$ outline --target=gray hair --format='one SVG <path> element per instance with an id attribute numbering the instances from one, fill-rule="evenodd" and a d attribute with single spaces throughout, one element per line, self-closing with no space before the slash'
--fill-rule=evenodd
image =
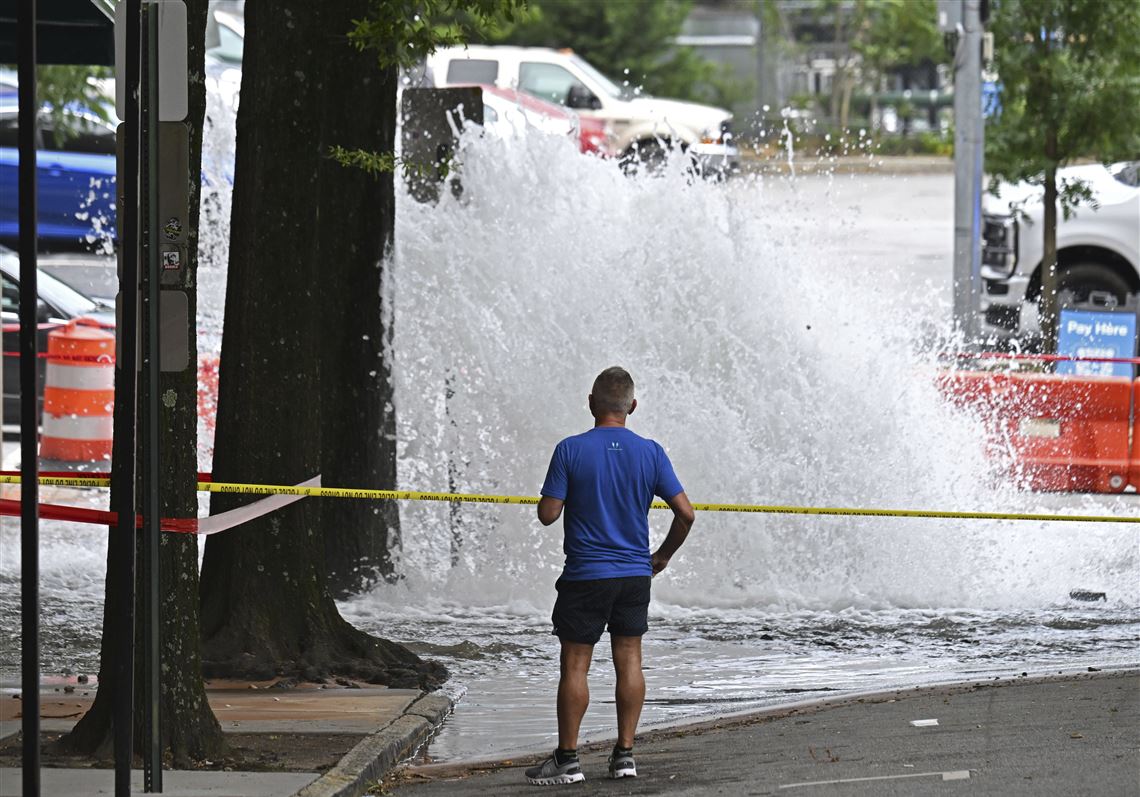
<path id="1" fill-rule="evenodd" d="M 596 409 L 605 412 L 613 412 L 628 413 L 634 400 L 634 383 L 632 378 L 626 370 L 618 366 L 612 366 L 601 372 L 595 380 L 591 391 Z"/>

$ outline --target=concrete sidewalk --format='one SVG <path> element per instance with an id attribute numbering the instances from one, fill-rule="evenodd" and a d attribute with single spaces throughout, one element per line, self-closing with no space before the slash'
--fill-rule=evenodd
<path id="1" fill-rule="evenodd" d="M 565 789 L 571 794 L 769 795 L 774 794 L 884 797 L 891 795 L 1085 795 L 1133 797 L 1140 793 L 1140 670 L 1037 679 L 1020 678 L 969 685 L 933 687 L 822 701 L 800 707 L 642 734 L 635 747 L 639 778 L 610 781 L 604 776 L 609 745 L 592 745 L 579 751 L 587 781 Z M 386 789 L 404 797 L 533 794 L 537 788 L 526 783 L 522 770 L 537 760 L 533 755 L 477 764 L 408 767 L 385 780 Z"/>
<path id="2" fill-rule="evenodd" d="M 451 701 L 442 695 L 405 689 L 300 686 L 288 689 L 272 688 L 269 683 L 209 685 L 207 698 L 224 732 L 231 734 L 270 734 L 270 740 L 288 734 L 330 735 L 343 742 L 344 755 L 326 772 L 165 771 L 163 793 L 175 797 L 221 797 L 275 797 L 294 794 L 305 797 L 338 797 L 364 794 L 376 781 L 422 744 L 453 708 Z M 41 726 L 44 733 L 69 731 L 93 703 L 94 690 L 79 684 L 47 685 L 41 696 Z M 114 794 L 114 770 L 45 768 L 41 769 L 41 794 L 57 797 Z M 20 731 L 20 700 L 0 701 L 0 740 L 8 740 Z M 20 768 L 0 769 L 0 797 L 16 797 L 23 791 Z M 137 792 L 142 792 L 141 772 L 136 772 Z"/>
<path id="3" fill-rule="evenodd" d="M 1020 678 L 830 699 L 683 727 L 650 731 L 637 738 L 638 778 L 614 782 L 605 778 L 606 743 L 581 749 L 586 784 L 573 787 L 574 793 L 712 795 L 753 794 L 855 795 L 974 794 L 997 795 L 1140 795 L 1140 671 L 1115 671 L 1032 679 Z M 278 734 L 293 732 L 347 734 L 357 742 L 328 772 L 283 772 L 165 771 L 163 793 L 171 797 L 323 797 L 361 795 L 378 788 L 410 797 L 535 793 L 521 772 L 540 756 L 528 753 L 509 760 L 397 768 L 452 709 L 446 697 L 409 690 L 329 688 L 209 689 L 210 701 L 226 732 Z M 42 795 L 60 796 L 113 794 L 113 772 L 109 769 L 42 769 Z M 91 697 L 48 692 L 42 704 L 45 730 L 69 728 Z M 21 793 L 20 769 L 0 769 L 0 797 L 14 797 Z M 7 736 L 19 729 L 13 710 L 4 705 L 2 732 Z"/>

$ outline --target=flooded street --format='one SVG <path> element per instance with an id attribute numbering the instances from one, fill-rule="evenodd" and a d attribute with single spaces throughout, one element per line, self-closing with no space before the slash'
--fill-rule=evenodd
<path id="1" fill-rule="evenodd" d="M 984 680 L 1136 665 L 1140 615 L 1134 608 L 1091 606 L 1065 601 L 1039 611 L 919 610 L 847 610 L 836 612 L 686 611 L 677 607 L 654 605 L 644 648 L 647 695 L 641 726 L 681 724 L 717 716 L 838 695 L 965 680 Z M 462 699 L 425 754 L 433 761 L 467 760 L 549 748 L 556 743 L 554 700 L 558 677 L 558 646 L 547 617 L 451 607 L 445 619 L 391 615 L 358 615 L 358 604 L 349 604 L 345 614 L 362 627 L 409 641 L 418 654 L 445 661 L 454 676 L 444 691 Z M 613 674 L 605 638 L 597 647 L 591 679 L 592 700 L 581 730 L 587 742 L 614 736 Z"/>

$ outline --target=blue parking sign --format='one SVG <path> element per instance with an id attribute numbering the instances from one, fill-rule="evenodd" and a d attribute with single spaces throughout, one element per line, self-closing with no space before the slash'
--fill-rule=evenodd
<path id="1" fill-rule="evenodd" d="M 981 93 L 983 117 L 987 119 L 1000 116 L 1002 109 L 1001 97 L 1002 91 L 1002 85 L 994 81 L 984 81 L 982 85 L 982 89 Z"/>
<path id="2" fill-rule="evenodd" d="M 1130 312 L 1121 312 L 1061 309 L 1057 351 L 1060 355 L 1085 358 L 1130 358 L 1136 356 L 1137 333 L 1137 314 Z M 1132 378 L 1135 366 L 1127 363 L 1062 361 L 1056 367 L 1056 373 L 1089 376 L 1122 376 Z"/>

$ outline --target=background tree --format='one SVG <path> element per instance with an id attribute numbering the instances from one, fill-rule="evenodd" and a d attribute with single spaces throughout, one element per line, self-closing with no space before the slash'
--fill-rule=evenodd
<path id="1" fill-rule="evenodd" d="M 230 257 L 221 360 L 214 473 L 219 480 L 295 483 L 308 479 L 339 458 L 363 464 L 364 472 L 341 470 L 335 476 L 354 483 L 385 475 L 385 457 L 392 457 L 391 440 L 384 436 L 391 410 L 379 405 L 387 399 L 381 281 L 392 225 L 392 184 L 363 171 L 346 168 L 328 159 L 332 145 L 391 145 L 395 123 L 395 69 L 378 69 L 375 56 L 351 46 L 347 34 L 370 10 L 364 0 L 296 4 L 287 13 L 262 4 L 247 4 L 241 103 L 239 107 Z M 402 646 L 357 631 L 339 615 L 328 587 L 320 501 L 306 500 L 208 540 L 202 570 L 203 655 L 207 674 L 263 678 L 286 675 L 319 681 L 335 673 L 396 686 L 431 686 L 446 677 L 442 667 L 424 662 Z M 245 503 L 246 497 L 218 495 L 211 501 L 214 512 Z M 328 436 L 329 457 L 321 454 Z"/>
<path id="2" fill-rule="evenodd" d="M 840 0 L 823 0 L 820 6 L 822 13 L 829 15 L 833 28 L 833 34 L 835 71 L 832 80 L 829 114 L 842 131 L 848 127 L 851 99 L 858 77 L 859 52 L 869 37 L 871 28 L 871 8 L 869 0 L 853 0 L 853 4 Z"/>
<path id="3" fill-rule="evenodd" d="M 1074 181 L 1058 181 L 1058 169 L 1078 158 L 1095 158 L 1105 162 L 1136 157 L 1140 150 L 1140 4 L 1133 0 L 1003 0 L 995 5 L 990 23 L 995 39 L 995 60 L 1001 88 L 1001 113 L 990 120 L 986 136 L 986 166 L 993 190 L 1000 180 L 1023 181 L 1043 187 L 1044 219 L 1041 231 L 1023 229 L 1021 235 L 1038 234 L 1045 236 L 1039 307 L 1045 347 L 1055 349 L 1059 289 L 1066 287 L 1066 273 L 1058 270 L 1056 236 L 1058 204 L 1065 215 L 1090 198 L 1088 186 Z"/>
<path id="4" fill-rule="evenodd" d="M 198 549 L 195 535 L 163 533 L 160 540 L 160 663 L 162 674 L 160 734 L 163 748 L 178 766 L 196 760 L 218 757 L 226 748 L 221 729 L 208 704 L 202 679 L 198 639 Z M 163 396 L 160 445 L 165 482 L 163 490 L 162 516 L 184 518 L 197 516 L 197 372 L 193 364 L 185 372 L 160 374 L 160 391 Z M 190 133 L 190 165 L 187 188 L 191 217 L 188 221 L 188 263 L 178 287 L 190 296 L 189 324 L 194 325 L 196 297 L 197 239 L 202 125 L 205 107 L 203 48 L 207 0 L 187 0 L 190 81 L 190 98 L 187 122 Z M 117 547 L 110 544 L 98 688 L 93 706 L 64 740 L 64 744 L 88 753 L 110 754 L 113 734 L 113 709 L 116 693 L 116 647 L 110 631 L 116 627 L 115 617 L 124 610 L 125 597 L 111 575 L 117 570 L 110 558 Z M 141 654 L 135 656 L 134 737 L 137 749 L 142 749 L 144 704 Z M 146 589 L 141 568 L 137 569 L 135 617 L 142 617 L 141 601 Z M 190 363 L 197 363 L 196 334 L 190 328 Z M 142 623 L 136 623 L 136 649 L 142 651 Z M 133 456 L 133 452 L 116 451 L 115 456 Z"/>
<path id="5" fill-rule="evenodd" d="M 109 66 L 41 65 L 37 67 L 37 94 L 40 101 L 46 105 L 57 145 L 64 142 L 76 133 L 76 117 L 64 112 L 69 104 L 78 103 L 95 116 L 105 121 L 111 121 L 110 107 L 96 81 L 113 77 L 113 71 Z"/>
<path id="6" fill-rule="evenodd" d="M 620 2 L 595 2 L 591 0 L 529 0 L 526 10 L 513 25 L 505 25 L 485 36 L 492 43 L 572 49 L 617 83 L 627 85 L 631 92 L 639 88 L 659 96 L 732 104 L 733 92 L 716 65 L 701 57 L 693 48 L 675 45 L 674 41 L 693 6 L 692 0 L 624 0 Z"/>
<path id="7" fill-rule="evenodd" d="M 873 116 L 879 85 L 884 77 L 894 74 L 902 75 L 903 91 L 909 89 L 912 76 L 922 69 L 931 74 L 930 84 L 934 85 L 937 65 L 948 60 L 942 35 L 936 27 L 937 11 L 935 0 L 874 0 L 867 8 L 867 31 L 853 46 L 860 57 L 862 74 L 871 89 Z M 904 120 L 904 134 L 909 132 L 909 115 L 900 113 Z M 932 107 L 932 123 L 936 113 Z"/>

